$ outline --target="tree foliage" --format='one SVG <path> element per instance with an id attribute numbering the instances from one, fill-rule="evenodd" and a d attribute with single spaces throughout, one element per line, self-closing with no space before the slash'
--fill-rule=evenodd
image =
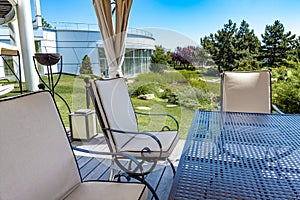
<path id="1" fill-rule="evenodd" d="M 212 58 L 217 66 L 219 66 L 218 67 L 220 71 L 221 67 L 228 70 L 232 70 L 234 67 L 234 60 L 235 60 L 233 56 L 234 54 L 234 48 L 233 37 L 235 34 L 237 30 L 236 28 L 236 24 L 229 20 L 228 24 L 225 24 L 223 29 L 217 31 L 217 33 L 206 36 L 202 39 L 201 38 L 201 43 L 204 49 L 206 49 L 212 57 Z"/>
<path id="2" fill-rule="evenodd" d="M 265 66 L 272 67 L 277 67 L 282 65 L 286 65 L 285 59 L 288 59 L 292 57 L 294 53 L 294 51 L 293 51 L 296 47 L 295 35 L 292 35 L 290 31 L 286 33 L 284 32 L 285 30 L 283 24 L 279 22 L 281 21 L 276 20 L 273 25 L 267 25 L 265 29 L 265 33 L 263 34 L 262 35 L 262 40 L 263 44 L 261 47 L 261 60 L 263 61 L 263 65 Z"/>
<path id="3" fill-rule="evenodd" d="M 209 66 L 214 65 L 214 63 L 212 59 L 211 58 L 211 57 L 204 48 L 200 47 L 196 47 L 196 48 L 194 52 L 195 60 L 194 58 L 193 64 L 199 66 Z"/>
<path id="4" fill-rule="evenodd" d="M 237 70 L 254 70 L 263 67 L 267 67 L 269 68 L 282 66 L 287 64 L 286 60 L 299 61 L 300 55 L 300 38 L 296 39 L 296 36 L 291 33 L 290 31 L 285 33 L 284 25 L 277 20 L 276 20 L 273 25 L 266 25 L 265 32 L 262 36 L 262 44 L 254 34 L 254 30 L 250 30 L 249 25 L 244 19 L 238 29 L 235 24 L 230 19 L 223 29 L 217 31 L 217 33 L 206 36 L 201 40 L 202 46 L 211 54 L 212 58 L 218 67 L 228 71 Z"/>
<path id="5" fill-rule="evenodd" d="M 254 70 L 259 68 L 259 62 L 257 59 L 259 56 L 260 45 L 260 41 L 258 39 L 255 35 L 254 30 L 250 30 L 249 25 L 246 21 L 243 20 L 235 36 L 235 50 L 237 55 L 236 56 L 236 62 L 238 70 Z"/>
<path id="6" fill-rule="evenodd" d="M 217 31 L 217 33 L 206 36 L 202 39 L 201 38 L 201 43 L 204 49 L 206 49 L 218 67 L 219 70 L 223 69 L 224 70 L 231 71 L 240 67 L 245 67 L 252 66 L 254 62 L 256 67 L 257 64 L 255 62 L 259 51 L 260 43 L 257 37 L 255 36 L 254 31 L 249 29 L 249 25 L 246 21 L 242 21 L 241 25 L 238 29 L 236 24 L 229 20 L 222 29 Z"/>
<path id="7" fill-rule="evenodd" d="M 153 54 L 151 56 L 151 63 L 150 68 L 149 66 L 150 71 L 157 73 L 161 73 L 168 68 L 167 67 L 172 60 L 171 55 L 172 54 L 168 51 L 167 53 L 164 48 L 160 45 L 161 46 L 155 46 L 155 50 Z"/>
<path id="8" fill-rule="evenodd" d="M 284 25 L 277 20 L 271 25 L 266 25 L 265 32 L 261 35 L 262 39 L 261 43 L 255 35 L 253 30 L 250 30 L 249 25 L 243 20 L 239 28 L 230 19 L 227 25 L 226 23 L 223 28 L 215 33 L 201 39 L 201 43 L 204 49 L 208 51 L 214 61 L 218 66 L 218 68 L 230 71 L 233 70 L 255 70 L 263 68 L 273 68 L 272 78 L 274 79 L 272 89 L 273 102 L 285 112 L 288 113 L 300 113 L 300 61 L 300 37 L 296 38 L 296 36 L 289 31 L 285 33 Z"/>
<path id="9" fill-rule="evenodd" d="M 186 47 L 177 47 L 175 51 L 171 53 L 171 56 L 174 63 L 174 68 L 177 69 L 177 68 L 184 69 L 193 69 L 194 53 L 196 48 L 193 46 L 190 46 Z M 180 67 L 177 67 L 178 66 Z"/>
<path id="10" fill-rule="evenodd" d="M 43 17 L 42 20 L 42 27 L 51 28 L 52 28 L 52 25 L 47 22 Z"/>
<path id="11" fill-rule="evenodd" d="M 89 56 L 87 55 L 86 54 L 82 60 L 82 64 L 80 68 L 80 74 L 93 74 L 92 68 Z"/>
<path id="12" fill-rule="evenodd" d="M 194 70 L 195 68 L 194 66 L 204 65 L 209 61 L 209 57 L 207 53 L 203 48 L 192 46 L 189 46 L 185 47 L 177 47 L 174 52 L 171 53 L 171 55 L 173 63 L 173 67 L 176 69 L 181 69 Z"/>
<path id="13" fill-rule="evenodd" d="M 288 68 L 284 66 L 274 68 L 273 70 L 273 74 L 275 78 L 275 81 L 273 81 L 273 93 L 272 91 L 273 97 L 273 101 L 283 112 L 288 113 L 292 113 L 296 114 L 296 113 L 300 114 L 300 89 L 299 91 L 300 85 L 300 64 L 299 62 L 287 61 L 292 68 Z"/>

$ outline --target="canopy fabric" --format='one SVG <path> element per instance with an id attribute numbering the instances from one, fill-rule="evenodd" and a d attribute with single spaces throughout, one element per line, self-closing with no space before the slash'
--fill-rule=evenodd
<path id="1" fill-rule="evenodd" d="M 98 23 L 102 37 L 105 52 L 109 68 L 109 77 L 114 77 L 118 76 L 122 77 L 123 75 L 121 67 L 124 60 L 125 48 L 125 41 L 127 33 L 128 20 L 132 4 L 132 0 L 115 0 L 115 10 L 116 14 L 115 19 L 115 29 L 113 26 L 112 11 L 111 0 L 93 0 L 94 8 L 98 19 Z"/>
<path id="2" fill-rule="evenodd" d="M 18 48 L 15 46 L 9 45 L 5 43 L 0 42 L 0 55 L 13 56 L 18 56 L 19 54 Z"/>

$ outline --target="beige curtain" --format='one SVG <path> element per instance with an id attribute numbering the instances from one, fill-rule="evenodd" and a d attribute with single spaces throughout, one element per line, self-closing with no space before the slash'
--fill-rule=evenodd
<path id="1" fill-rule="evenodd" d="M 132 3 L 132 0 L 115 0 L 115 29 L 113 26 L 112 9 L 111 0 L 93 0 L 93 3 L 98 20 L 98 24 L 101 32 L 102 39 L 107 60 L 109 68 L 109 77 L 123 76 L 121 67 L 124 60 L 125 48 L 125 42 L 129 15 Z"/>

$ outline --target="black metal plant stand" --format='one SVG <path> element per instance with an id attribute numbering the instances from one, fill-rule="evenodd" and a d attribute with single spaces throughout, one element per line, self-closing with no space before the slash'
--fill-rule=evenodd
<path id="1" fill-rule="evenodd" d="M 36 53 L 34 57 L 33 55 L 33 58 L 35 69 L 38 75 L 40 80 L 42 83 L 42 85 L 39 85 L 39 88 L 42 89 L 48 88 L 52 96 L 57 95 L 66 105 L 68 109 L 69 113 L 71 113 L 71 110 L 69 106 L 62 96 L 55 92 L 55 88 L 57 85 L 61 77 L 62 71 L 62 56 L 59 55 L 61 54 L 55 53 Z M 47 68 L 47 77 L 48 83 L 45 82 L 42 78 L 38 70 L 38 68 L 36 64 L 36 60 L 39 64 L 46 66 Z M 60 61 L 61 61 L 61 65 L 59 73 L 59 75 L 56 81 L 54 82 L 52 67 L 54 65 L 58 63 Z"/>

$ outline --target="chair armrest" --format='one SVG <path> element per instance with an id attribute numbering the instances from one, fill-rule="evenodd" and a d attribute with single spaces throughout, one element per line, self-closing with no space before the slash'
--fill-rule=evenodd
<path id="1" fill-rule="evenodd" d="M 139 169 L 142 175 L 144 173 L 143 170 L 142 164 L 133 156 L 129 154 L 125 153 L 116 152 L 112 153 L 114 152 L 104 152 L 89 150 L 77 147 L 72 145 L 71 147 L 72 149 L 73 150 L 85 153 L 88 153 L 98 155 L 105 155 L 114 156 L 112 157 L 118 156 L 129 159 L 130 160 L 134 163 L 136 164 L 136 165 Z"/>
<path id="2" fill-rule="evenodd" d="M 272 104 L 272 109 L 278 113 L 279 114 L 286 114 L 280 110 L 276 105 Z"/>
<path id="3" fill-rule="evenodd" d="M 125 131 L 114 129 L 103 128 L 103 130 L 105 130 L 119 133 L 124 134 L 142 135 L 148 136 L 152 139 L 158 144 L 160 151 L 160 158 L 162 154 L 162 145 L 159 139 L 154 135 L 148 132 L 139 132 Z M 144 152 L 148 152 L 151 153 L 151 149 L 148 147 L 144 147 L 141 151 L 142 155 L 144 155 Z"/>
<path id="4" fill-rule="evenodd" d="M 180 130 L 179 129 L 179 124 L 176 118 L 173 116 L 169 114 L 160 114 L 146 113 L 140 112 L 136 112 L 134 113 L 142 115 L 155 116 L 166 116 L 171 118 L 176 124 L 176 131 Z M 167 126 L 165 126 L 161 129 L 163 130 L 164 128 L 168 128 L 169 130 L 171 129 Z"/>

